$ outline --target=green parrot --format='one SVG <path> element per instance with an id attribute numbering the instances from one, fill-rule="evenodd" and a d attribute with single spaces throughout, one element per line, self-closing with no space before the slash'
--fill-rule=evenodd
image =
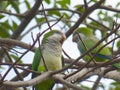
<path id="1" fill-rule="evenodd" d="M 93 33 L 93 31 L 89 28 L 85 27 L 81 27 L 79 28 L 73 32 L 73 39 L 72 37 L 73 43 L 74 41 L 77 45 L 78 49 L 81 54 L 85 53 L 88 49 L 91 49 L 95 44 L 96 46 L 97 41 L 98 43 L 99 41 L 95 36 Z M 91 60 L 91 57 L 95 55 L 94 60 L 94 62 L 104 62 L 108 61 L 112 59 L 111 54 L 112 56 L 110 49 L 107 47 L 105 47 L 101 49 L 101 47 L 105 44 L 101 43 L 88 54 L 83 57 L 83 60 L 87 61 Z M 104 75 L 99 75 L 95 83 L 97 83 L 93 85 L 93 88 L 100 85 L 99 84 L 98 82 L 100 82 L 100 81 L 103 76 Z M 114 64 L 111 66 L 115 69 L 116 69 L 120 70 L 117 68 L 120 68 L 120 64 L 118 63 Z M 101 50 L 98 52 L 98 51 L 100 48 Z"/>
<path id="2" fill-rule="evenodd" d="M 91 48 L 99 41 L 95 36 L 90 28 L 85 27 L 81 27 L 79 28 L 75 31 L 73 33 L 73 39 L 72 37 L 73 41 L 73 42 L 77 43 L 77 46 L 81 54 L 82 54 L 87 51 L 87 50 Z M 89 61 L 94 54 L 96 54 L 96 56 L 94 58 L 95 61 L 98 62 L 109 61 L 107 60 L 111 59 L 110 54 L 111 56 L 111 53 L 108 47 L 104 47 L 98 54 L 97 52 L 103 45 L 103 43 L 100 44 L 90 52 L 91 56 L 89 55 L 85 55 L 85 57 L 83 59 L 87 61 Z M 81 37 L 82 41 L 80 39 Z M 83 40 L 84 44 L 82 42 Z"/>
<path id="3" fill-rule="evenodd" d="M 42 40 L 42 43 L 40 47 L 36 50 L 32 65 L 32 70 L 40 72 L 45 72 L 47 67 L 47 70 L 52 71 L 58 70 L 62 69 L 62 45 L 66 38 L 65 34 L 60 31 L 56 30 L 52 30 L 48 32 L 44 35 L 44 36 Z M 53 87 L 55 83 L 54 80 L 50 79 L 49 79 L 47 80 L 46 80 L 34 86 L 35 90 L 52 90 Z M 34 73 L 32 74 L 32 78 L 36 77 L 38 75 Z M 43 62 L 43 60 L 45 62 L 45 66 Z M 46 64 L 46 69 L 45 67 Z"/>

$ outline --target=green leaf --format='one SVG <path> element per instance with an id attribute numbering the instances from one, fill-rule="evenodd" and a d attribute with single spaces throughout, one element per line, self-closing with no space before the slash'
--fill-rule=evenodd
<path id="1" fill-rule="evenodd" d="M 97 2 L 99 1 L 97 0 L 91 0 L 96 3 Z"/>
<path id="2" fill-rule="evenodd" d="M 12 24 L 13 22 L 12 30 L 16 30 L 17 26 L 18 27 L 17 23 L 13 21 Z"/>
<path id="3" fill-rule="evenodd" d="M 117 7 L 119 7 L 120 6 L 120 2 L 118 2 L 116 6 Z"/>
<path id="4" fill-rule="evenodd" d="M 89 86 L 85 85 L 81 85 L 80 87 L 84 88 L 86 90 L 91 90 Z"/>
<path id="5" fill-rule="evenodd" d="M 61 13 L 58 11 L 49 11 L 48 14 L 51 15 L 55 15 L 59 17 L 61 16 Z"/>
<path id="6" fill-rule="evenodd" d="M 0 37 L 5 38 L 6 38 L 10 36 L 10 30 L 12 30 L 12 26 L 9 24 L 8 20 L 5 21 L 0 23 Z"/>
<path id="7" fill-rule="evenodd" d="M 0 10 L 3 10 L 5 8 L 6 2 L 7 1 L 0 1 Z"/>
<path id="8" fill-rule="evenodd" d="M 92 22 L 89 23 L 90 27 L 91 25 L 94 31 L 95 30 L 101 27 L 100 26 L 98 23 L 92 21 Z"/>
<path id="9" fill-rule="evenodd" d="M 49 4 L 51 3 L 50 0 L 45 0 L 46 3 Z"/>
<path id="10" fill-rule="evenodd" d="M 113 17 L 120 18 L 120 13 L 115 13 L 113 16 Z"/>
<path id="11" fill-rule="evenodd" d="M 6 16 L 3 16 L 5 15 L 0 14 L 0 19 L 1 19 Z"/>
<path id="12" fill-rule="evenodd" d="M 10 55 L 15 61 L 19 59 L 19 57 L 17 55 L 11 54 Z M 22 60 L 19 60 L 19 63 L 22 64 L 23 63 Z"/>
<path id="13" fill-rule="evenodd" d="M 11 28 L 12 30 L 12 28 L 8 22 L 8 20 L 4 21 L 6 22 L 0 23 L 3 28 L 9 31 Z"/>
<path id="14" fill-rule="evenodd" d="M 55 4 L 59 4 L 62 8 L 68 8 L 67 4 L 68 5 L 70 5 L 70 0 L 60 0 L 55 2 L 57 3 Z"/>
<path id="15" fill-rule="evenodd" d="M 111 90 L 120 90 L 120 84 L 117 82 L 112 82 L 111 85 Z"/>
<path id="16" fill-rule="evenodd" d="M 19 12 L 20 14 L 19 6 L 19 2 L 17 1 L 9 1 L 9 2 L 18 14 Z"/>
<path id="17" fill-rule="evenodd" d="M 117 48 L 120 48 L 120 39 L 117 43 Z"/>
<path id="18" fill-rule="evenodd" d="M 31 8 L 29 2 L 26 0 L 25 1 L 25 3 L 27 7 L 27 9 L 30 9 Z"/>
<path id="19" fill-rule="evenodd" d="M 69 16 L 65 11 L 63 14 L 65 18 L 69 18 Z"/>
<path id="20" fill-rule="evenodd" d="M 10 35 L 8 31 L 9 30 L 5 30 L 7 29 L 2 26 L 0 26 L 0 37 L 5 38 L 9 37 Z"/>
<path id="21" fill-rule="evenodd" d="M 35 18 L 35 19 L 38 24 L 42 24 L 40 25 L 38 25 L 39 30 L 41 30 L 41 27 L 44 22 L 45 22 L 45 18 L 43 17 L 40 18 L 36 17 Z"/>
<path id="22" fill-rule="evenodd" d="M 101 9 L 98 13 L 98 15 L 102 15 L 103 13 Z"/>
<path id="23" fill-rule="evenodd" d="M 70 0 L 65 0 L 68 5 L 70 5 L 71 1 L 70 3 Z"/>
<path id="24" fill-rule="evenodd" d="M 81 12 L 85 12 L 85 8 L 82 6 L 84 5 L 78 4 L 74 6 L 77 10 Z"/>
<path id="25" fill-rule="evenodd" d="M 110 84 L 115 86 L 119 84 L 118 82 L 113 82 Z"/>
<path id="26" fill-rule="evenodd" d="M 35 18 L 38 23 L 44 22 L 45 20 L 45 18 L 44 17 L 38 18 L 37 17 Z"/>
<path id="27" fill-rule="evenodd" d="M 70 5 L 70 0 L 57 0 L 56 2 L 60 4 L 61 6 L 64 5 L 68 5 L 66 4 Z"/>

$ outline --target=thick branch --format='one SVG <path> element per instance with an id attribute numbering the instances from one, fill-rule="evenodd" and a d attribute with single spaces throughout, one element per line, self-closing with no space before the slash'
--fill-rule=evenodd
<path id="1" fill-rule="evenodd" d="M 81 66 L 85 66 L 87 68 L 96 67 L 97 66 L 104 67 L 109 65 L 113 65 L 117 63 L 120 63 L 120 58 L 119 57 L 114 59 L 109 60 L 106 62 L 96 62 L 96 64 L 92 63 L 90 63 L 86 65 L 86 63 L 84 62 L 78 62 L 74 64 L 79 67 Z M 74 62 L 76 60 L 74 59 L 70 59 L 64 58 L 64 62 L 70 64 Z"/>
<path id="2" fill-rule="evenodd" d="M 36 14 L 36 12 L 37 12 L 40 5 L 42 1 L 43 0 L 36 0 L 36 1 L 32 9 L 26 14 L 22 20 L 22 21 L 18 28 L 17 27 L 17 31 L 16 29 L 15 31 L 11 37 L 13 39 L 17 39 L 22 32 L 23 32 L 25 28 L 32 19 Z"/>
<path id="3" fill-rule="evenodd" d="M 58 74 L 56 75 L 54 75 L 53 78 L 57 80 L 61 83 L 69 87 L 69 88 L 73 88 L 73 90 L 85 90 L 81 88 L 72 84 L 71 83 L 66 81 L 66 80 L 63 79 L 63 76 L 61 76 Z"/>
<path id="4" fill-rule="evenodd" d="M 83 78 L 83 76 L 84 76 L 84 79 L 85 77 L 92 76 L 92 75 L 99 75 L 99 76 L 103 75 L 104 72 L 105 72 L 106 68 L 99 68 L 93 71 L 92 68 L 85 68 L 77 73 L 75 74 L 74 75 L 66 79 L 69 82 L 69 81 L 76 81 L 78 79 L 82 77 Z M 113 80 L 120 82 L 120 72 L 117 71 L 115 69 L 114 71 L 111 71 L 105 74 L 103 77 L 105 78 L 113 79 Z M 91 71 L 90 73 L 89 71 Z M 88 72 L 89 72 L 89 73 Z M 87 74 L 86 74 L 87 73 Z M 85 75 L 85 76 L 84 75 Z"/>
<path id="5" fill-rule="evenodd" d="M 54 73 L 52 72 L 48 71 L 50 72 L 46 72 L 35 78 L 27 81 L 20 81 L 16 82 L 10 81 L 5 81 L 1 84 L 4 86 L 11 87 L 25 87 L 34 85 L 47 79 Z M 84 68 L 84 69 L 70 77 L 65 80 L 63 80 L 63 75 L 59 74 L 55 75 L 52 76 L 53 79 L 58 80 L 58 82 L 59 82 L 66 85 L 71 88 L 74 88 L 76 90 L 84 90 L 80 88 L 79 88 L 76 86 L 70 83 L 72 81 L 74 81 L 81 77 L 85 74 L 91 70 L 93 69 L 91 68 Z M 115 71 L 111 71 L 107 73 L 103 76 L 103 77 L 115 80 L 119 82 L 120 82 L 120 72 Z M 106 69 L 107 68 L 102 68 L 100 69 L 101 68 L 97 69 L 93 71 L 92 71 L 85 76 L 98 75 L 103 75 L 103 74 Z"/>
<path id="6" fill-rule="evenodd" d="M 23 42 L 16 40 L 5 38 L 0 38 L 0 46 L 4 45 L 7 46 L 17 46 L 21 47 L 25 49 L 29 49 L 31 46 Z M 35 47 L 31 49 L 34 53 L 35 50 Z"/>
<path id="7" fill-rule="evenodd" d="M 24 14 L 11 13 L 10 11 L 6 11 L 0 10 L 0 13 L 2 13 L 15 16 L 22 17 L 24 17 Z"/>
<path id="8" fill-rule="evenodd" d="M 33 79 L 26 81 L 20 81 L 16 82 L 12 81 L 7 81 L 3 82 L 3 86 L 12 87 L 25 87 L 34 85 L 45 80 L 49 78 L 52 73 L 53 72 L 46 72 L 37 77 Z"/>
<path id="9" fill-rule="evenodd" d="M 17 82 L 11 81 L 7 81 L 3 82 L 3 86 L 12 87 L 23 87 L 32 86 L 41 82 L 47 79 L 51 76 L 52 72 L 46 72 L 37 77 L 33 79 L 26 81 L 21 81 Z M 76 86 L 69 83 L 64 80 L 63 79 L 63 75 L 61 74 L 56 74 L 58 75 L 53 75 L 52 78 L 58 81 L 63 84 L 67 85 L 69 87 L 74 89 L 75 90 L 85 90 L 81 88 Z"/>
<path id="10" fill-rule="evenodd" d="M 66 35 L 67 37 L 72 34 L 70 33 L 74 33 L 73 32 L 84 20 L 88 15 L 96 9 L 98 9 L 100 6 L 105 0 L 101 0 L 92 6 L 88 8 L 87 9 L 83 14 L 82 16 L 81 14 L 81 16 L 75 24 L 67 31 Z"/>
<path id="11" fill-rule="evenodd" d="M 33 7 L 23 18 L 20 25 L 18 27 L 11 36 L 10 38 L 15 39 L 17 39 L 24 30 L 25 28 L 36 14 L 37 11 L 42 1 L 43 0 L 36 0 L 36 1 Z M 0 51 L 0 62 L 2 62 L 2 59 L 4 55 L 4 52 L 1 48 Z"/>
<path id="12" fill-rule="evenodd" d="M 108 10 L 113 12 L 120 13 L 120 9 L 112 8 L 112 7 L 100 6 L 99 8 L 101 9 Z"/>

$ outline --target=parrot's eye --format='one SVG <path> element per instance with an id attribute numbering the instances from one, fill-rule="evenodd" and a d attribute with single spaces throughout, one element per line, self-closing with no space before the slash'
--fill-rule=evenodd
<path id="1" fill-rule="evenodd" d="M 80 33 L 79 32 L 79 36 L 82 38 L 85 38 L 85 35 Z"/>
<path id="2" fill-rule="evenodd" d="M 84 34 L 79 33 L 75 33 L 74 35 L 73 33 L 73 39 L 72 40 L 73 42 L 77 42 L 82 41 L 80 39 L 81 37 L 81 39 L 86 38 Z"/>

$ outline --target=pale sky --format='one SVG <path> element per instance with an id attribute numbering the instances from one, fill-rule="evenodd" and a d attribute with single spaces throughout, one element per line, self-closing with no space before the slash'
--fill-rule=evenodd
<path id="1" fill-rule="evenodd" d="M 63 48 L 67 53 L 68 55 L 75 59 L 76 58 L 79 56 L 79 52 L 75 43 L 73 43 L 71 39 L 73 37 L 71 36 L 64 42 L 63 47 Z M 26 57 L 23 57 L 23 60 L 26 60 L 23 62 L 27 63 L 31 63 L 32 61 L 32 59 L 34 55 L 32 52 L 28 52 L 30 53 L 24 56 Z M 119 1 L 120 1 L 120 0 L 110 0 L 106 0 L 108 6 L 109 5 L 113 5 L 111 6 L 115 7 L 115 4 Z M 22 41 L 26 42 L 27 43 L 32 43 L 32 39 L 30 34 L 29 33 L 26 37 L 26 39 L 25 37 Z M 80 2 L 84 0 L 71 0 L 72 6 L 70 7 L 72 7 L 79 3 L 80 4 L 82 3 Z M 32 31 L 34 34 L 34 38 L 36 36 L 39 31 L 40 30 L 34 29 L 36 30 Z M 9 76 L 13 77 L 11 76 L 13 76 L 12 73 L 8 73 L 10 74 L 6 77 L 6 80 L 9 80 L 11 78 Z M 30 26 L 34 24 L 35 26 L 35 23 L 30 23 L 26 29 L 26 31 L 29 27 Z M 3 72 L 7 70 L 7 69 L 3 71 L 1 71 L 1 73 L 5 73 Z M 105 82 L 108 80 L 104 79 L 102 80 Z M 109 85 L 106 83 L 105 83 L 105 84 Z M 24 6 L 19 6 L 22 7 Z M 13 72 L 12 70 L 11 72 Z"/>

